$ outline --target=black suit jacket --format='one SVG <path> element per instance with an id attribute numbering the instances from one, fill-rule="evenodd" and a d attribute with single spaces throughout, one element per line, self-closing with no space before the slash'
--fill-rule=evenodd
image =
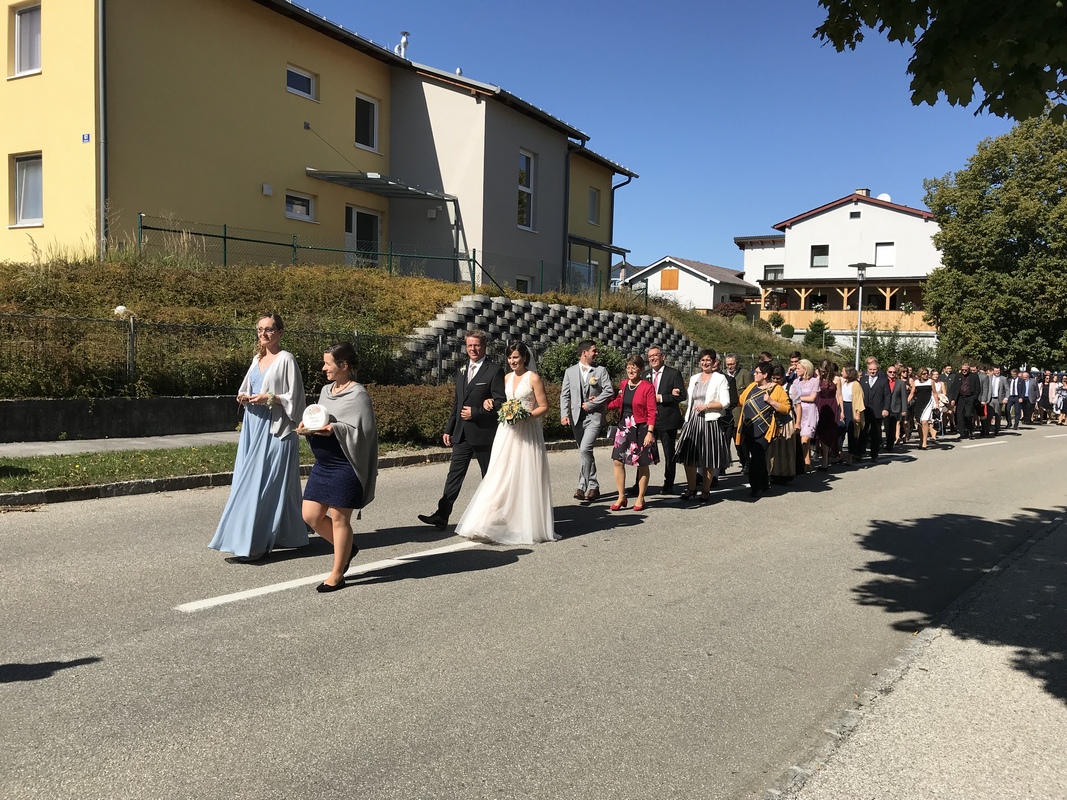
<path id="1" fill-rule="evenodd" d="M 961 388 L 964 381 L 968 381 L 970 388 L 970 394 L 977 401 L 980 395 L 981 387 L 977 374 L 973 372 L 969 372 L 965 377 L 961 372 L 956 374 L 956 379 L 948 385 L 948 396 L 950 401 L 957 402 L 961 394 Z"/>
<path id="2" fill-rule="evenodd" d="M 658 432 L 681 429 L 683 419 L 678 405 L 687 400 L 687 387 L 682 375 L 677 369 L 664 365 L 657 393 L 662 398 L 662 402 L 657 401 L 657 416 L 654 431 Z M 649 382 L 653 382 L 652 369 L 645 371 L 642 377 Z M 673 389 L 680 389 L 680 394 L 676 398 L 673 394 Z"/>
<path id="3" fill-rule="evenodd" d="M 467 367 L 461 368 L 457 374 L 455 399 L 452 413 L 443 431 L 452 437 L 453 444 L 464 441 L 475 447 L 492 445 L 498 425 L 497 411 L 506 399 L 503 372 L 499 366 L 487 360 L 483 360 L 470 385 L 467 384 L 466 375 Z M 463 420 L 460 410 L 465 406 L 471 406 L 471 420 Z M 486 411 L 483 404 L 490 396 L 494 401 L 494 411 Z"/>
<path id="4" fill-rule="evenodd" d="M 863 374 L 858 380 L 862 390 L 866 410 L 876 417 L 881 417 L 883 411 L 890 411 L 891 397 L 888 379 L 884 372 L 879 371 L 873 386 L 869 386 L 869 375 Z"/>

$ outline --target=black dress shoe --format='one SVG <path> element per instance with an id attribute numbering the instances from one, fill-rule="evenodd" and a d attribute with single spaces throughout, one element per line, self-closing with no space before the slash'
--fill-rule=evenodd
<path id="1" fill-rule="evenodd" d="M 664 484 L 660 493 L 668 495 L 674 494 L 674 484 Z"/>
<path id="2" fill-rule="evenodd" d="M 316 586 L 316 591 L 320 593 L 327 593 L 337 591 L 346 587 L 346 583 L 343 577 L 337 584 L 331 585 L 324 582 Z"/>
<path id="3" fill-rule="evenodd" d="M 435 513 L 430 515 L 418 515 L 418 519 L 423 523 L 434 526 L 439 530 L 443 531 L 447 526 L 447 519 Z"/>

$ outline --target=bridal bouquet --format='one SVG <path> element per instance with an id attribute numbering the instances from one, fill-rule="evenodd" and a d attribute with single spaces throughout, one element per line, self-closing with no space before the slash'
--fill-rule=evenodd
<path id="1" fill-rule="evenodd" d="M 530 417 L 530 413 L 522 403 L 516 399 L 505 400 L 498 412 L 498 421 L 502 424 L 506 424 L 510 425 L 516 422 Z"/>

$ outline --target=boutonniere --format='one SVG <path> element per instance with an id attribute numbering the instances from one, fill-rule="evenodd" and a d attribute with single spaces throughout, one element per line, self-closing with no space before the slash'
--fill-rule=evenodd
<path id="1" fill-rule="evenodd" d="M 595 376 L 590 376 L 589 380 L 588 378 L 588 383 L 590 386 L 594 386 L 598 385 L 598 382 Z"/>

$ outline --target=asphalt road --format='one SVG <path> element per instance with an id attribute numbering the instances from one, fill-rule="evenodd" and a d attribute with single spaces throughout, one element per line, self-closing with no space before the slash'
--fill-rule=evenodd
<path id="1" fill-rule="evenodd" d="M 607 499 L 585 508 L 570 500 L 578 465 L 574 451 L 549 455 L 561 542 L 521 548 L 477 546 L 413 558 L 419 552 L 467 543 L 416 522 L 415 513 L 431 511 L 444 481 L 445 464 L 387 470 L 379 477 L 378 498 L 357 525 L 364 574 L 338 594 L 316 595 L 312 586 L 330 563 L 322 542 L 251 565 L 232 565 L 207 548 L 229 489 L 211 489 L 71 503 L 0 515 L 0 796 L 7 798 L 744 798 L 758 796 L 809 753 L 822 732 L 939 611 L 1064 507 L 1064 447 L 1057 428 L 1038 428 L 975 447 L 911 453 L 874 466 L 799 478 L 792 488 L 751 503 L 735 470 L 711 507 L 655 498 L 645 513 L 610 513 Z M 609 474 L 608 452 L 599 450 L 602 477 Z M 473 470 L 459 510 L 477 482 Z"/>

